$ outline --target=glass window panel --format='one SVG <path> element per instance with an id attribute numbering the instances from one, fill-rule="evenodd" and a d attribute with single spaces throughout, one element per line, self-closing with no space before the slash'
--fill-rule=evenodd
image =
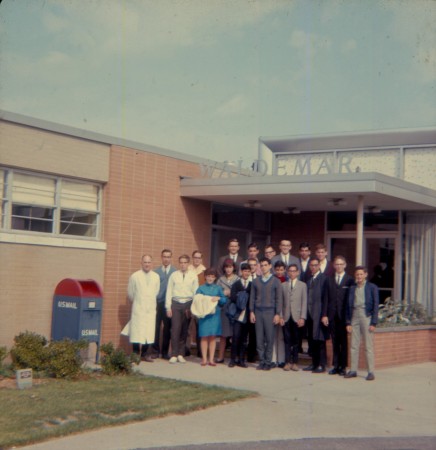
<path id="1" fill-rule="evenodd" d="M 30 231 L 50 233 L 53 231 L 53 210 L 49 208 L 43 208 L 31 206 L 13 205 L 12 210 L 12 216 L 11 225 L 12 229 Z"/>
<path id="2" fill-rule="evenodd" d="M 90 184 L 72 182 L 66 180 L 62 180 L 61 197 L 61 207 L 72 209 L 90 211 L 98 211 L 98 186 Z"/>
<path id="3" fill-rule="evenodd" d="M 6 182 L 5 175 L 6 177 L 6 172 L 2 169 L 0 169 L 0 198 L 5 198 L 6 194 L 5 190 Z"/>
<path id="4" fill-rule="evenodd" d="M 55 202 L 55 179 L 38 177 L 14 172 L 12 192 L 12 201 L 16 203 L 23 203 L 32 205 L 49 206 L 54 206 Z"/>
<path id="5" fill-rule="evenodd" d="M 89 213 L 71 210 L 61 210 L 60 229 L 60 233 L 63 234 L 92 237 L 96 237 L 97 229 L 97 214 L 93 214 Z"/>

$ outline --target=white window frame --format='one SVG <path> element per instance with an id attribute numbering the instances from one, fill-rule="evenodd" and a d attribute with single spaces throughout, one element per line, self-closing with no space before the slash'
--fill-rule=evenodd
<path id="1" fill-rule="evenodd" d="M 15 242 L 44 245 L 50 245 L 66 247 L 79 247 L 105 249 L 106 245 L 101 242 L 102 218 L 102 206 L 103 184 L 95 182 L 60 176 L 50 175 L 29 171 L 14 169 L 2 166 L 0 169 L 4 171 L 5 176 L 4 183 L 4 194 L 1 199 L 2 203 L 2 221 L 0 221 L 0 242 Z M 12 197 L 13 177 L 14 173 L 54 180 L 55 184 L 55 196 L 53 210 L 53 225 L 52 232 L 43 232 L 27 230 L 12 229 L 12 208 L 13 202 Z M 74 183 L 91 185 L 97 188 L 97 207 L 96 211 L 79 211 L 96 214 L 95 236 L 86 236 L 60 233 L 61 201 L 61 190 L 62 180 Z M 40 206 L 38 205 L 28 205 L 31 206 Z"/>

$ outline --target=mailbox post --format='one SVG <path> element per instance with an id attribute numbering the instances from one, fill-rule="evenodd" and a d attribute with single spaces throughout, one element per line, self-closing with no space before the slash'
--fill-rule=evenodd
<path id="1" fill-rule="evenodd" d="M 89 342 L 95 342 L 97 346 L 96 363 L 99 355 L 102 307 L 103 298 L 102 291 L 98 283 L 93 280 L 80 280 L 68 278 L 59 282 L 55 290 L 53 302 L 52 327 L 52 340 L 60 340 L 67 338 L 74 340 L 86 339 Z"/>

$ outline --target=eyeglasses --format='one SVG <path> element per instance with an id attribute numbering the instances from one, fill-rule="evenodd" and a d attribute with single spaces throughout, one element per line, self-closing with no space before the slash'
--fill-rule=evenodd
<path id="1" fill-rule="evenodd" d="M 289 272 L 294 273 L 299 271 L 295 269 L 291 269 L 287 271 Z"/>

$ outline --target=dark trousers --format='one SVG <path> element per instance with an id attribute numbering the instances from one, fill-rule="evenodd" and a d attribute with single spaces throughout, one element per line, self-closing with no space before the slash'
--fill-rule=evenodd
<path id="1" fill-rule="evenodd" d="M 297 364 L 298 363 L 299 341 L 299 337 L 300 335 L 298 326 L 291 316 L 289 320 L 285 323 L 283 327 L 283 331 L 285 347 L 285 362 Z"/>
<path id="2" fill-rule="evenodd" d="M 348 352 L 348 341 L 347 336 L 346 325 L 345 321 L 336 316 L 333 321 L 329 322 L 329 329 L 332 340 L 333 354 L 333 358 L 332 363 L 333 367 L 337 369 L 341 369 L 345 370 L 347 366 Z"/>
<path id="3" fill-rule="evenodd" d="M 141 357 L 145 357 L 149 352 L 150 348 L 149 344 L 132 343 L 132 347 L 133 353 L 135 353 L 141 356 Z"/>
<path id="4" fill-rule="evenodd" d="M 307 322 L 308 342 L 312 352 L 312 364 L 315 368 L 319 366 L 326 367 L 327 362 L 326 353 L 326 344 L 324 340 L 315 340 L 313 337 L 313 321 L 312 317 L 308 313 Z"/>
<path id="5" fill-rule="evenodd" d="M 255 362 L 256 360 L 257 355 L 256 344 L 256 333 L 255 324 L 254 324 L 250 322 L 246 325 L 248 325 L 248 336 L 247 357 L 247 361 L 250 362 Z"/>
<path id="6" fill-rule="evenodd" d="M 231 350 L 231 359 L 234 360 L 245 361 L 245 357 L 247 346 L 248 331 L 249 325 L 248 323 L 243 323 L 235 321 L 233 325 L 233 332 Z"/>
<path id="7" fill-rule="evenodd" d="M 255 314 L 256 320 L 255 324 L 257 349 L 260 364 L 271 364 L 273 351 L 275 327 L 273 320 L 275 314 L 273 309 L 269 310 L 256 310 Z"/>
<path id="8" fill-rule="evenodd" d="M 156 325 L 155 338 L 153 346 L 153 350 L 157 353 L 160 353 L 164 356 L 168 355 L 169 349 L 170 340 L 171 332 L 171 319 L 167 317 L 165 306 L 165 302 L 157 302 L 156 319 Z M 161 326 L 163 323 L 162 338 L 162 343 L 160 347 L 160 338 Z"/>
<path id="9" fill-rule="evenodd" d="M 191 308 L 192 301 L 187 302 L 183 303 L 172 301 L 171 309 L 172 311 L 171 338 L 171 356 L 185 356 L 185 345 L 188 333 L 188 329 L 191 317 L 190 306 Z"/>

